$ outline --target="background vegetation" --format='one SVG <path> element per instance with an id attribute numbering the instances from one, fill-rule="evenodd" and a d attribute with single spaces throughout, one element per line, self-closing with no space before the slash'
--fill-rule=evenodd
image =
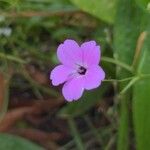
<path id="1" fill-rule="evenodd" d="M 0 0 L 0 150 L 31 150 L 58 150 L 56 149 L 65 150 L 97 150 L 150 150 L 150 73 L 150 4 L 149 0 L 84 0 Z M 67 38 L 76 40 L 80 43 L 90 40 L 96 40 L 101 46 L 102 54 L 101 63 L 106 73 L 106 79 L 99 88 L 91 91 L 86 91 L 84 95 L 79 101 L 70 103 L 65 102 L 61 93 L 61 86 L 57 88 L 52 86 L 49 80 L 49 73 L 58 63 L 56 56 L 56 52 L 57 46 Z"/>

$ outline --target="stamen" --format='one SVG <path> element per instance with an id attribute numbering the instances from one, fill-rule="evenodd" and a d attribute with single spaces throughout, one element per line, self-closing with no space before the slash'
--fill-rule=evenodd
<path id="1" fill-rule="evenodd" d="M 82 66 L 80 66 L 78 70 L 78 73 L 81 75 L 85 75 L 85 74 L 87 70 L 87 69 Z"/>

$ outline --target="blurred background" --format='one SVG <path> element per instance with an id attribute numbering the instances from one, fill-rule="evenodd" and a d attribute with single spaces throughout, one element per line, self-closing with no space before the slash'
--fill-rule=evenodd
<path id="1" fill-rule="evenodd" d="M 149 34 L 150 30 L 150 0 L 83 0 L 0 0 L 0 150 L 129 150 L 150 150 L 150 88 L 150 38 Z M 74 39 L 80 44 L 86 41 L 95 40 L 101 47 L 101 65 L 104 69 L 106 73 L 106 79 L 99 88 L 90 91 L 86 91 L 79 101 L 68 103 L 64 100 L 61 91 L 62 86 L 56 87 L 52 86 L 49 76 L 50 71 L 59 63 L 56 56 L 56 52 L 58 45 L 66 39 Z"/>

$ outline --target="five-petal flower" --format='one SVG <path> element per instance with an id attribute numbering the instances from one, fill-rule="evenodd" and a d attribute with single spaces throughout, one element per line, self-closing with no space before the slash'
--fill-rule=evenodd
<path id="1" fill-rule="evenodd" d="M 57 50 L 57 56 L 61 64 L 61 65 L 56 66 L 52 71 L 50 75 L 50 79 L 52 80 L 52 84 L 55 86 L 64 83 L 62 90 L 62 92 L 66 100 L 69 101 L 78 100 L 82 95 L 84 90 L 88 90 L 96 88 L 100 85 L 102 80 L 104 80 L 105 76 L 105 74 L 103 70 L 99 65 L 100 57 L 100 46 L 96 45 L 95 41 L 84 42 L 80 47 L 74 40 L 65 40 L 63 44 L 60 44 Z"/>

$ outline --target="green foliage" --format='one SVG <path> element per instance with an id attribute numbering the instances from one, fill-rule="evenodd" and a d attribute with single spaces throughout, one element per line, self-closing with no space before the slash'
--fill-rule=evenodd
<path id="1" fill-rule="evenodd" d="M 117 0 L 88 0 L 90 1 L 84 0 L 71 0 L 71 1 L 84 11 L 97 17 L 100 19 L 101 19 L 109 23 L 113 23 L 114 22 L 115 12 L 116 11 L 115 6 L 115 1 Z"/>
<path id="2" fill-rule="evenodd" d="M 0 0 L 0 58 L 0 70 L 8 70 L 8 67 L 13 68 L 15 73 L 22 75 L 22 71 L 19 67 L 27 64 L 36 66 L 48 74 L 49 68 L 53 68 L 58 62 L 56 55 L 56 51 L 58 44 L 68 38 L 77 40 L 80 44 L 84 41 L 93 39 L 100 43 L 102 51 L 102 64 L 107 76 L 106 78 L 107 79 L 115 84 L 105 84 L 103 82 L 101 87 L 90 91 L 86 91 L 81 99 L 78 101 L 62 105 L 56 116 L 61 117 L 65 117 L 68 119 L 73 119 L 77 117 L 82 117 L 99 102 L 103 99 L 105 95 L 109 97 L 106 93 L 108 91 L 114 94 L 118 98 L 114 99 L 114 104 L 108 107 L 118 113 L 119 113 L 119 118 L 116 117 L 115 123 L 110 118 L 108 112 L 105 112 L 106 117 L 108 117 L 111 123 L 110 126 L 111 130 L 106 132 L 107 134 L 103 140 L 102 147 L 111 147 L 109 144 L 115 145 L 117 142 L 117 149 L 120 150 L 126 150 L 130 149 L 130 145 L 136 146 L 137 150 L 150 150 L 150 108 L 150 55 L 150 17 L 147 10 L 150 4 L 149 0 L 64 0 L 58 1 L 54 0 Z M 34 144 L 18 137 L 4 134 L 0 134 L 0 150 L 19 150 L 42 149 Z M 33 87 L 36 92 L 40 90 L 39 95 L 49 93 L 51 99 L 55 97 L 58 98 L 60 94 L 55 94 L 55 87 L 53 90 L 44 86 L 40 85 L 27 75 L 26 77 L 30 84 L 29 86 Z M 76 122 L 73 120 L 69 120 L 72 135 L 75 136 L 74 141 L 78 144 L 78 148 L 83 149 L 84 145 L 82 146 L 82 139 L 76 128 Z M 28 90 L 19 80 L 12 79 L 12 83 L 16 83 L 17 88 L 24 88 L 24 91 Z M 138 39 L 144 31 L 147 35 L 143 43 Z M 114 128 L 117 133 L 117 141 L 112 143 L 112 139 L 116 141 L 116 138 L 112 138 L 111 135 L 114 135 Z M 120 82 L 121 79 L 124 79 L 133 77 L 131 81 Z M 6 106 L 2 111 L 3 116 L 6 111 Z M 102 129 L 100 133 L 102 135 L 106 134 Z M 84 11 L 91 15 L 89 15 L 80 12 Z M 143 77 L 143 74 L 147 74 L 147 77 Z M 116 65 L 116 69 L 114 65 L 113 66 L 110 62 Z M 112 85 L 113 90 L 109 90 Z M 119 94 L 124 89 L 123 94 Z M 116 90 L 116 84 L 119 89 Z M 115 116 L 114 112 L 110 113 Z M 119 111 L 115 108 L 119 107 Z M 133 122 L 133 126 L 131 126 L 132 120 Z M 135 139 L 136 142 L 131 142 Z M 111 58 L 113 55 L 115 59 Z M 9 94 L 7 98 L 9 101 Z M 96 134 L 97 129 L 94 130 Z M 130 130 L 132 133 L 132 138 L 131 135 Z"/>
<path id="3" fill-rule="evenodd" d="M 148 7 L 148 5 L 150 2 L 149 0 L 136 0 L 137 4 L 140 6 L 142 6 L 140 7 L 146 10 Z"/>
<path id="4" fill-rule="evenodd" d="M 67 0 L 62 0 L 58 2 L 57 2 L 53 0 L 24 0 L 26 1 L 22 0 L 0 0 L 1 8 L 6 10 L 10 11 L 14 9 L 15 9 L 19 12 L 20 11 L 30 10 L 34 11 L 35 10 L 40 11 L 38 10 L 43 11 L 57 11 L 64 10 L 68 11 L 66 10 L 72 10 L 76 8 L 72 5 L 69 4 L 71 3 Z"/>
<path id="5" fill-rule="evenodd" d="M 45 150 L 39 146 L 38 146 L 35 144 L 31 142 L 29 142 L 29 141 L 19 137 L 10 135 L 8 134 L 0 134 L 0 149 L 3 150 Z"/>

